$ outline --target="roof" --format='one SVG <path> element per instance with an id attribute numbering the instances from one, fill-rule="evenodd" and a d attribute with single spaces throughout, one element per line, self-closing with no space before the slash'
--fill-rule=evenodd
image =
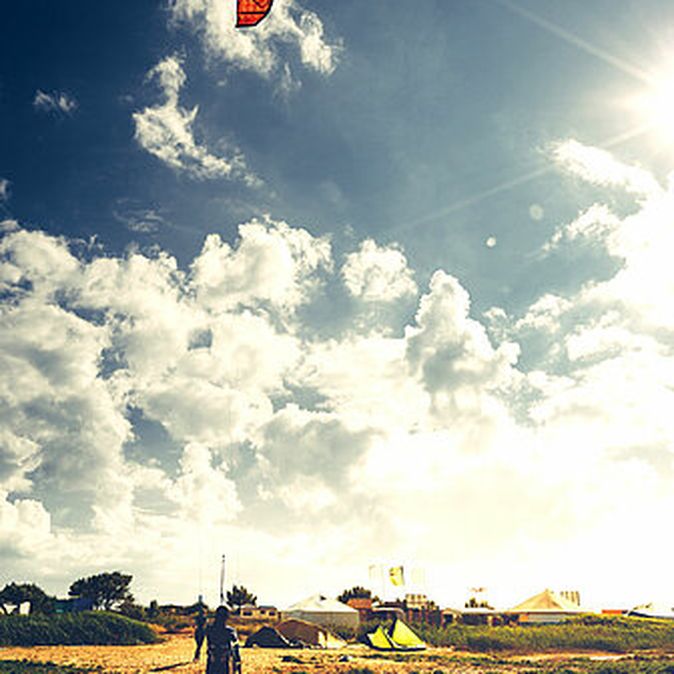
<path id="1" fill-rule="evenodd" d="M 358 613 L 357 610 L 337 600 L 333 599 L 317 594 L 300 601 L 286 609 L 287 612 L 296 611 L 311 612 L 334 613 Z"/>
<path id="2" fill-rule="evenodd" d="M 509 610 L 509 612 L 544 613 L 578 613 L 582 612 L 579 606 L 551 590 L 545 589 L 544 591 L 529 598 Z"/>
<path id="3" fill-rule="evenodd" d="M 347 604 L 353 608 L 358 609 L 371 609 L 373 605 L 373 600 L 370 598 L 352 598 L 348 600 Z"/>

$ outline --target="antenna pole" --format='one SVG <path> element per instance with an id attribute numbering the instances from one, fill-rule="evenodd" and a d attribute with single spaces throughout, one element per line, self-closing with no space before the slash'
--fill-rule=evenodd
<path id="1" fill-rule="evenodd" d="M 225 575 L 225 556 L 223 553 L 221 562 L 220 585 L 220 605 L 224 605 L 225 603 L 224 591 Z"/>

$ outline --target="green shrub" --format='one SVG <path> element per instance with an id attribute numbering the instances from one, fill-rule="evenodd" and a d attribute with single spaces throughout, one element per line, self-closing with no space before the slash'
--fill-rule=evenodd
<path id="1" fill-rule="evenodd" d="M 65 645 L 131 645 L 143 643 L 153 643 L 159 640 L 157 635 L 145 624 L 114 614 L 102 612 L 85 612 L 79 613 L 52 615 L 10 616 L 0 617 L 0 646 Z"/>
<path id="2" fill-rule="evenodd" d="M 590 616 L 581 616 L 558 624 L 542 625 L 474 626 L 452 625 L 442 628 L 414 623 L 413 628 L 428 644 L 439 646 L 453 646 L 457 648 L 481 652 L 488 651 L 539 651 L 552 650 L 605 651 L 619 653 L 656 649 L 674 652 L 674 622 L 669 621 L 622 617 Z"/>

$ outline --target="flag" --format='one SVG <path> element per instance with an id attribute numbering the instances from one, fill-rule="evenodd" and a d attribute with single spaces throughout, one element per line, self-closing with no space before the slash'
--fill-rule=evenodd
<path id="1" fill-rule="evenodd" d="M 389 568 L 389 579 L 394 586 L 401 586 L 405 584 L 403 566 L 397 566 Z"/>

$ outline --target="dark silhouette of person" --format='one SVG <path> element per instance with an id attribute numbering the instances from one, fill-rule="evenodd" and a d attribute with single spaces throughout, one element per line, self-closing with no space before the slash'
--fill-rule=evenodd
<path id="1" fill-rule="evenodd" d="M 241 663 L 238 638 L 236 631 L 231 627 L 227 625 L 229 610 L 224 606 L 219 606 L 216 610 L 214 619 L 206 629 L 207 647 L 207 661 L 206 674 L 241 674 Z"/>
<path id="2" fill-rule="evenodd" d="M 206 623 L 207 621 L 203 611 L 203 608 L 200 604 L 199 611 L 195 618 L 195 628 L 194 637 L 196 644 L 196 648 L 194 656 L 194 661 L 198 661 L 200 658 L 201 651 L 206 634 Z"/>

